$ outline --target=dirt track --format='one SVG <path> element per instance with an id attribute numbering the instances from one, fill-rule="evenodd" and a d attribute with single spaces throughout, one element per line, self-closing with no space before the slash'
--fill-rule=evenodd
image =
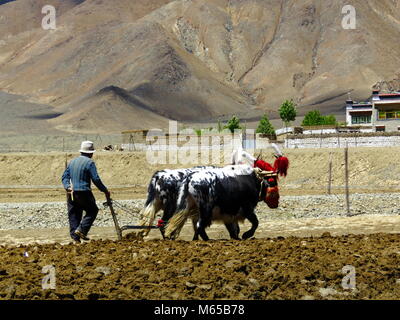
<path id="1" fill-rule="evenodd" d="M 295 236 L 300 237 L 319 237 L 328 231 L 332 236 L 344 236 L 350 234 L 354 234 L 395 233 L 400 234 L 400 216 L 396 215 L 385 216 L 379 215 L 362 215 L 350 217 L 310 218 L 265 221 L 267 220 L 260 220 L 260 224 L 254 237 L 258 239 Z M 55 229 L 43 228 L 37 229 L 0 230 L 0 244 L 9 246 L 59 243 L 64 245 L 69 244 L 71 240 L 68 234 L 68 228 L 59 228 Z M 114 227 L 92 227 L 90 234 L 91 239 L 96 240 L 117 240 L 116 232 Z M 230 236 L 224 226 L 220 224 L 213 224 L 207 231 L 211 239 L 227 240 Z M 187 222 L 182 231 L 179 237 L 180 240 L 191 241 L 193 233 L 191 222 Z M 160 232 L 153 229 L 145 239 L 147 241 L 158 240 L 162 239 Z M 242 232 L 250 228 L 250 223 L 245 223 L 240 225 Z M 124 234 L 129 235 L 128 230 Z"/>

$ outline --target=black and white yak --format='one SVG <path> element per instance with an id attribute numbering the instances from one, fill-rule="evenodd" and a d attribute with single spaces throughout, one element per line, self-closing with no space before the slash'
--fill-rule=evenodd
<path id="1" fill-rule="evenodd" d="M 198 166 L 198 167 L 179 169 L 167 169 L 158 171 L 154 173 L 148 186 L 148 193 L 144 208 L 141 214 L 142 217 L 139 223 L 140 226 L 152 226 L 158 212 L 162 210 L 163 212 L 162 217 L 158 220 L 157 224 L 164 238 L 164 230 L 166 225 L 169 220 L 177 210 L 178 196 L 180 188 L 185 178 L 190 174 L 204 170 L 217 168 L 213 166 Z M 239 227 L 237 223 L 225 223 L 226 227 L 231 235 L 235 232 L 234 234 L 239 233 Z M 146 236 L 151 230 L 145 228 L 140 232 L 141 236 Z"/>
<path id="2" fill-rule="evenodd" d="M 255 211 L 258 202 L 264 200 L 270 208 L 277 208 L 279 203 L 279 194 L 277 184 L 277 173 L 272 171 L 263 171 L 259 168 L 255 168 L 249 165 L 232 165 L 221 168 L 216 168 L 203 170 L 189 174 L 182 183 L 179 192 L 177 211 L 166 225 L 165 237 L 171 239 L 176 238 L 188 218 L 192 218 L 193 225 L 195 229 L 193 240 L 198 240 L 199 234 L 204 241 L 209 239 L 205 231 L 206 227 L 210 226 L 213 220 L 219 220 L 224 222 L 232 239 L 239 239 L 239 227 L 238 222 L 247 219 L 252 223 L 251 229 L 243 234 L 242 238 L 247 239 L 253 236 L 258 226 L 258 221 Z"/>
<path id="3" fill-rule="evenodd" d="M 152 177 L 148 186 L 148 194 L 144 209 L 142 212 L 142 219 L 139 225 L 146 226 L 151 226 L 155 219 L 157 213 L 163 209 L 163 214 L 157 225 L 160 229 L 164 238 L 164 231 L 165 225 L 177 210 L 178 193 L 183 182 L 187 176 L 200 171 L 217 168 L 213 166 L 198 166 L 193 168 L 179 169 L 166 169 L 155 172 Z M 276 170 L 266 162 L 256 159 L 239 147 L 232 155 L 232 164 L 237 164 L 250 163 L 254 166 L 259 166 L 265 164 L 263 170 Z M 225 224 L 232 238 L 237 238 L 240 230 L 237 222 L 226 222 Z M 271 146 L 275 149 L 275 156 L 278 160 L 283 156 L 279 149 L 274 145 Z M 150 229 L 145 229 L 141 233 L 144 237 L 149 233 Z M 276 168 L 277 161 L 273 164 Z M 196 229 L 195 224 L 193 229 Z M 287 167 L 285 173 L 286 176 Z"/>
<path id="4" fill-rule="evenodd" d="M 142 218 L 138 225 L 145 226 L 152 226 L 157 214 L 160 210 L 164 211 L 162 217 L 158 221 L 157 225 L 160 229 L 162 234 L 164 235 L 164 228 L 166 223 L 177 210 L 177 202 L 179 190 L 183 181 L 187 176 L 189 174 L 203 170 L 215 168 L 212 166 L 197 166 L 199 167 L 180 169 L 166 169 L 155 172 L 152 177 L 148 186 L 148 193 L 144 208 L 141 214 Z M 144 229 L 141 233 L 142 236 L 146 236 L 150 231 L 150 229 Z"/>

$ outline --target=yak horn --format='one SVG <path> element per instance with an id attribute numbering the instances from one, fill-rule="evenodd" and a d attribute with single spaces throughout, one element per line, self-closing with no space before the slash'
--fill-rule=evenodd
<path id="1" fill-rule="evenodd" d="M 278 175 L 276 172 L 272 171 L 264 171 L 261 169 L 257 167 L 253 169 L 255 170 L 254 171 L 256 175 L 260 178 L 270 177 L 274 177 Z"/>
<path id="2" fill-rule="evenodd" d="M 275 154 L 278 158 L 279 157 L 283 156 L 283 154 L 281 150 L 280 151 L 279 147 L 274 143 L 271 144 L 272 148 L 275 150 Z"/>

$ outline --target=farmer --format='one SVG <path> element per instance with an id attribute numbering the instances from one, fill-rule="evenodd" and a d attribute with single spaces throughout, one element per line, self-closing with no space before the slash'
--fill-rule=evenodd
<path id="1" fill-rule="evenodd" d="M 84 240 L 89 240 L 87 235 L 96 217 L 99 210 L 96 204 L 94 196 L 91 190 L 91 180 L 96 185 L 99 190 L 105 193 L 107 200 L 110 200 L 110 193 L 107 188 L 102 182 L 97 172 L 96 166 L 93 160 L 91 159 L 95 151 L 93 142 L 89 141 L 83 141 L 80 150 L 81 155 L 70 162 L 62 177 L 62 182 L 64 187 L 67 192 L 67 198 L 68 214 L 70 229 L 70 235 L 73 240 L 80 243 L 82 238 Z M 83 211 L 87 214 L 82 218 Z"/>

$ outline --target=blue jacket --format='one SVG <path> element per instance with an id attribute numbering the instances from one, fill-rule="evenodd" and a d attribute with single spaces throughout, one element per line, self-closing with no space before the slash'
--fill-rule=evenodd
<path id="1" fill-rule="evenodd" d="M 62 183 L 65 189 L 71 188 L 75 191 L 91 191 L 91 180 L 97 186 L 100 191 L 104 192 L 108 191 L 106 187 L 102 182 L 97 172 L 96 166 L 93 160 L 85 156 L 79 156 L 70 162 L 62 177 Z"/>

